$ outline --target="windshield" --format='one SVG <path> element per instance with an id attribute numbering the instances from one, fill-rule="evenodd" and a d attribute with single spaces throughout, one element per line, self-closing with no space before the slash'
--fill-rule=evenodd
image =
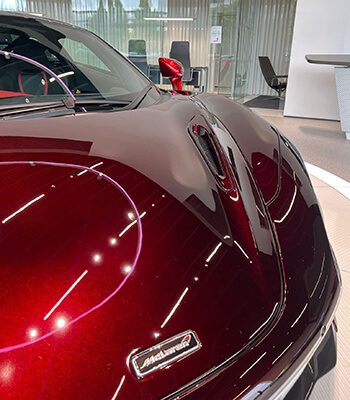
<path id="1" fill-rule="evenodd" d="M 54 101 L 66 97 L 73 97 L 78 101 L 113 101 L 127 104 L 132 102 L 142 94 L 150 84 L 149 80 L 139 72 L 117 52 L 96 36 L 87 31 L 56 22 L 32 18 L 25 18 L 18 16 L 0 15 L 0 105 L 33 103 Z"/>

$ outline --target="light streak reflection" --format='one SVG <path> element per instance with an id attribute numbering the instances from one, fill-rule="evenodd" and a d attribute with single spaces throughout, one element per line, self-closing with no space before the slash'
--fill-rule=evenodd
<path id="1" fill-rule="evenodd" d="M 189 289 L 187 286 L 184 291 L 181 295 L 179 299 L 169 314 L 164 321 L 161 326 L 162 329 L 170 319 L 175 312 L 176 310 L 179 306 L 182 300 L 186 294 Z"/>
<path id="2" fill-rule="evenodd" d="M 135 220 L 127 226 L 119 235 L 119 237 L 122 237 L 131 227 L 137 223 L 137 220 Z"/>
<path id="3" fill-rule="evenodd" d="M 276 363 L 282 356 L 292 345 L 295 342 L 291 342 L 284 350 L 272 363 L 272 365 Z"/>
<path id="4" fill-rule="evenodd" d="M 260 215 L 265 218 L 265 216 L 258 206 L 256 204 L 256 208 Z"/>
<path id="5" fill-rule="evenodd" d="M 275 305 L 271 313 L 265 322 L 260 326 L 259 327 L 249 338 L 250 339 L 251 339 L 255 336 L 257 332 L 261 330 L 270 320 L 270 319 L 274 313 L 275 312 L 276 308 L 278 305 L 278 303 L 275 303 Z"/>
<path id="6" fill-rule="evenodd" d="M 326 285 L 328 281 L 328 275 L 326 275 L 326 278 L 322 289 L 321 293 L 319 297 L 320 300 L 323 295 Z"/>
<path id="7" fill-rule="evenodd" d="M 249 260 L 249 256 L 247 254 L 236 240 L 234 240 L 234 242 L 241 251 L 245 257 Z"/>
<path id="8" fill-rule="evenodd" d="M 74 75 L 74 72 L 73 71 L 70 71 L 56 75 L 60 78 L 63 78 L 69 76 Z M 52 77 L 48 80 L 52 83 L 57 79 L 54 77 Z"/>
<path id="9" fill-rule="evenodd" d="M 236 196 L 235 197 L 231 196 L 230 195 L 230 199 L 236 202 L 239 200 L 238 190 L 236 188 L 235 192 L 236 190 Z"/>
<path id="10" fill-rule="evenodd" d="M 116 391 L 111 400 L 115 400 L 117 397 L 123 384 L 125 380 L 125 375 L 124 375 L 121 380 L 119 385 Z"/>
<path id="11" fill-rule="evenodd" d="M 308 302 L 304 307 L 303 309 L 297 318 L 291 326 L 292 329 L 297 323 L 300 319 L 303 314 L 308 306 Z"/>
<path id="12" fill-rule="evenodd" d="M 206 260 L 207 263 L 210 262 L 210 261 L 216 253 L 221 246 L 222 244 L 222 242 L 220 242 L 215 248 L 213 251 Z"/>
<path id="13" fill-rule="evenodd" d="M 236 400 L 237 399 L 251 387 L 251 385 L 249 385 L 243 390 L 241 390 L 243 391 L 239 393 L 233 400 Z"/>
<path id="14" fill-rule="evenodd" d="M 240 377 L 240 379 L 244 377 L 242 376 L 245 376 L 259 361 L 268 353 L 266 352 L 264 353 L 249 367 Z"/>
<path id="15" fill-rule="evenodd" d="M 41 194 L 41 195 L 32 200 L 16 211 L 8 217 L 3 220 L 2 223 L 4 224 L 10 220 L 12 218 L 18 214 L 23 211 L 31 205 L 39 200 L 45 196 L 45 194 Z"/>
<path id="16" fill-rule="evenodd" d="M 323 273 L 325 261 L 325 254 L 323 254 L 322 266 L 321 269 L 320 273 L 313 290 L 310 296 L 310 298 L 312 298 L 317 288 L 320 281 L 321 277 Z"/>
<path id="17" fill-rule="evenodd" d="M 119 237 L 121 237 L 134 225 L 139 221 L 136 219 L 128 225 L 119 235 Z M 140 219 L 144 217 L 146 215 L 146 211 L 144 212 L 140 215 Z"/>
<path id="18" fill-rule="evenodd" d="M 309 361 L 308 366 L 312 375 L 314 375 L 314 371 Z"/>
<path id="19" fill-rule="evenodd" d="M 100 162 L 96 164 L 88 168 L 92 169 L 97 167 L 103 164 L 103 162 Z M 81 176 L 82 175 L 88 171 L 89 170 L 85 169 L 84 170 L 78 173 L 77 176 Z"/>
<path id="20" fill-rule="evenodd" d="M 297 186 L 295 186 L 294 192 L 292 200 L 288 209 L 284 215 L 280 220 L 274 220 L 274 222 L 278 223 L 282 223 L 284 221 L 291 211 L 292 207 L 293 207 L 297 192 Z"/>
<path id="21" fill-rule="evenodd" d="M 55 305 L 44 318 L 44 320 L 48 319 L 49 317 L 54 311 L 62 302 L 69 294 L 82 279 L 88 272 L 88 270 L 85 270 L 85 271 L 73 284 L 68 290 Z"/>
<path id="22" fill-rule="evenodd" d="M 91 314 L 93 312 L 101 308 L 105 304 L 115 297 L 128 280 L 130 275 L 129 273 L 116 288 L 107 296 L 97 304 L 67 322 L 66 326 L 72 325 Z M 73 164 L 42 161 L 1 161 L 0 165 L 44 165 L 74 168 L 81 170 L 87 167 L 78 164 Z M 55 329 L 33 340 L 21 342 L 4 347 L 0 347 L 0 354 L 2 354 L 27 347 L 44 340 L 54 335 L 60 329 Z M 108 182 L 119 189 L 121 193 L 125 196 L 135 212 L 137 219 L 140 220 L 140 214 L 133 200 L 124 188 L 116 181 L 107 175 L 103 175 L 103 178 Z M 132 265 L 132 270 L 135 269 L 141 253 L 143 241 L 143 229 L 141 221 L 138 225 L 138 238 L 136 252 Z M 92 172 L 96 173 L 93 169 Z"/>
<path id="23" fill-rule="evenodd" d="M 309 397 L 309 393 L 310 394 L 314 386 L 314 382 L 313 383 L 312 381 L 309 389 L 307 393 L 306 394 L 305 400 L 306 399 L 310 398 Z"/>

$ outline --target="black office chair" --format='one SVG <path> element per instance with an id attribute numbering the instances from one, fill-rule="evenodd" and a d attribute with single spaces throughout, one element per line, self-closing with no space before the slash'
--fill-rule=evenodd
<path id="1" fill-rule="evenodd" d="M 170 58 L 177 60 L 181 62 L 184 68 L 184 75 L 182 80 L 184 84 L 192 86 L 199 89 L 199 78 L 200 68 L 195 68 L 191 67 L 190 58 L 190 43 L 187 41 L 173 41 L 171 45 L 171 49 L 169 55 Z"/>
<path id="2" fill-rule="evenodd" d="M 169 55 L 170 58 L 177 60 L 181 62 L 184 68 L 184 71 L 183 82 L 186 83 L 190 82 L 192 79 L 192 71 L 190 63 L 190 45 L 188 41 L 173 41 L 171 45 L 171 49 Z"/>
<path id="3" fill-rule="evenodd" d="M 278 92 L 278 96 L 281 97 L 281 95 L 286 89 L 287 85 L 287 81 L 288 75 L 276 75 L 276 74 L 269 58 L 270 57 L 264 56 L 259 56 L 259 61 L 262 72 L 263 75 L 265 80 L 270 87 Z"/>
<path id="4" fill-rule="evenodd" d="M 129 40 L 128 47 L 128 56 L 129 60 L 135 64 L 147 77 L 148 75 L 148 68 L 147 59 L 146 48 L 146 44 L 145 40 Z"/>

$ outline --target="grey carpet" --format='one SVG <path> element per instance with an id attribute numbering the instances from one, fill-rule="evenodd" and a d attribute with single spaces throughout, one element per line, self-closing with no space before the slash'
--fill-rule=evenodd
<path id="1" fill-rule="evenodd" d="M 300 152 L 304 160 L 328 171 L 350 182 L 350 140 L 346 140 L 345 133 L 340 130 L 340 123 L 335 121 L 304 119 L 286 117 L 282 117 L 263 116 L 279 129 L 293 142 Z"/>

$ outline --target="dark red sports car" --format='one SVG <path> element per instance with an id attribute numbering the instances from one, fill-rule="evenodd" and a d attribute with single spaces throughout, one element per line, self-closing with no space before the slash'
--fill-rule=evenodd
<path id="1" fill-rule="evenodd" d="M 320 208 L 299 152 L 277 129 L 247 109 L 226 98 L 206 93 L 192 94 L 181 90 L 181 65 L 174 60 L 160 59 L 160 71 L 174 83 L 174 91 L 159 90 L 134 66 L 102 40 L 85 30 L 42 18 L 2 12 L 0 16 L 0 256 L 0 398 L 20 400 L 165 400 L 185 398 L 190 400 L 307 399 L 316 380 L 336 364 L 334 315 L 340 292 L 339 271 L 324 228 Z"/>

